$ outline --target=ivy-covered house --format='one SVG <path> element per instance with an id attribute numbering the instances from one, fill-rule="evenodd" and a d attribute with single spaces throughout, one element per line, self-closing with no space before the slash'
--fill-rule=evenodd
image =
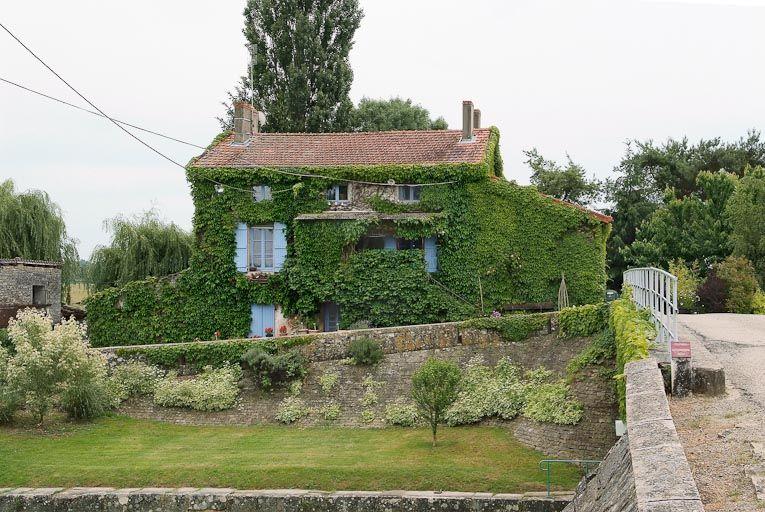
<path id="1" fill-rule="evenodd" d="M 601 301 L 605 290 L 605 242 L 610 230 L 610 217 L 543 196 L 535 188 L 519 186 L 503 177 L 497 128 L 480 128 L 480 112 L 464 101 L 462 130 L 305 134 L 258 133 L 259 115 L 246 103 L 235 104 L 235 131 L 220 135 L 202 155 L 188 163 L 187 173 L 195 206 L 194 227 L 197 243 L 190 268 L 176 277 L 136 282 L 95 295 L 88 303 L 89 331 L 95 345 L 144 343 L 225 337 L 259 336 L 310 329 L 331 330 L 365 326 L 385 326 L 446 321 L 481 315 L 518 303 L 555 301 L 562 274 L 566 279 L 571 303 L 578 304 Z"/>

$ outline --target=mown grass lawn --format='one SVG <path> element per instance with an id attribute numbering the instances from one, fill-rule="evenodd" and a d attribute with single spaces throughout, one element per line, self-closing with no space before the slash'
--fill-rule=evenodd
<path id="1" fill-rule="evenodd" d="M 325 427 L 302 428 L 273 426 L 223 427 L 182 426 L 110 416 L 90 424 L 58 424 L 40 431 L 8 427 L 0 428 L 0 487 L 29 486 L 90 486 L 135 487 L 152 486 L 231 487 L 243 489 L 295 488 L 329 490 L 435 490 L 517 492 L 544 490 L 544 473 L 537 467 L 544 454 L 523 447 L 503 428 L 480 426 L 442 429 L 439 444 L 435 449 L 431 447 L 427 429 L 360 429 Z M 556 489 L 574 489 L 579 477 L 576 468 L 569 466 L 555 469 Z"/>

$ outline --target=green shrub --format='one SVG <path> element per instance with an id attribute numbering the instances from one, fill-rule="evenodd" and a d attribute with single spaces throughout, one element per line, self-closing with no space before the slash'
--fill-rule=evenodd
<path id="1" fill-rule="evenodd" d="M 391 425 L 406 427 L 412 427 L 418 424 L 420 420 L 419 419 L 417 409 L 415 405 L 401 400 L 399 400 L 391 404 L 388 405 L 385 410 L 385 421 Z"/>
<path id="2" fill-rule="evenodd" d="M 570 360 L 567 366 L 567 374 L 571 377 L 575 377 L 580 371 L 589 366 L 601 365 L 607 363 L 613 364 L 616 356 L 615 338 L 612 330 L 608 327 L 594 338 L 588 347 L 575 357 Z"/>
<path id="3" fill-rule="evenodd" d="M 572 425 L 577 423 L 581 420 L 583 413 L 583 408 L 581 403 L 568 397 L 569 387 L 562 381 L 553 383 L 546 383 L 532 387 L 528 390 L 523 410 L 524 416 L 537 421 L 566 425 Z"/>
<path id="4" fill-rule="evenodd" d="M 360 418 L 363 423 L 367 423 L 368 424 L 374 422 L 376 418 L 374 410 L 370 409 L 364 409 L 360 415 Z"/>
<path id="5" fill-rule="evenodd" d="M 601 304 L 595 304 L 569 307 L 561 310 L 558 315 L 559 335 L 562 337 L 588 337 L 600 332 L 608 326 L 609 310 L 609 306 L 606 302 Z"/>
<path id="6" fill-rule="evenodd" d="M 340 416 L 342 410 L 340 405 L 333 402 L 323 406 L 320 411 L 323 417 L 327 421 L 336 421 Z"/>
<path id="7" fill-rule="evenodd" d="M 246 352 L 255 347 L 259 347 L 271 353 L 307 344 L 314 339 L 309 336 L 293 336 L 295 337 L 227 340 L 208 342 L 193 342 L 173 344 L 165 346 L 137 347 L 116 349 L 116 355 L 128 359 L 141 359 L 153 365 L 157 365 L 166 369 L 176 369 L 183 364 L 199 370 L 206 366 L 220 367 L 226 364 L 239 363 Z"/>
<path id="8" fill-rule="evenodd" d="M 759 291 L 759 287 L 754 267 L 750 261 L 743 257 L 730 256 L 722 262 L 718 264 L 716 268 L 718 276 L 726 283 L 728 291 L 728 296 L 725 304 L 727 312 L 746 314 L 752 314 L 754 296 Z"/>
<path id="9" fill-rule="evenodd" d="M 119 400 L 106 377 L 106 369 L 93 369 L 86 370 L 78 370 L 79 376 L 71 380 L 63 390 L 60 397 L 60 405 L 70 419 L 79 420 L 89 420 L 102 416 L 118 404 Z"/>
<path id="10" fill-rule="evenodd" d="M 754 314 L 758 314 L 761 315 L 765 314 L 765 292 L 759 290 L 755 295 L 753 299 L 752 309 Z"/>
<path id="11" fill-rule="evenodd" d="M 419 416 L 430 426 L 432 435 L 432 445 L 436 445 L 438 424 L 443 422 L 445 413 L 458 397 L 459 386 L 462 374 L 456 364 L 446 361 L 430 358 L 414 374 L 412 380 L 412 397 L 418 411 Z"/>
<path id="12" fill-rule="evenodd" d="M 8 330 L 0 327 L 0 348 L 4 348 L 9 351 L 13 351 L 13 345 L 8 334 Z"/>
<path id="13" fill-rule="evenodd" d="M 163 372 L 158 368 L 139 361 L 130 361 L 116 367 L 112 373 L 112 378 L 119 400 L 123 401 L 129 398 L 137 396 L 144 396 L 153 393 L 156 382 L 162 376 Z"/>
<path id="14" fill-rule="evenodd" d="M 702 281 L 698 275 L 697 269 L 691 268 L 681 259 L 677 259 L 669 263 L 669 273 L 677 277 L 677 288 L 678 306 L 681 312 L 685 313 L 697 311 L 699 298 L 698 293 L 698 289 Z"/>
<path id="15" fill-rule="evenodd" d="M 627 363 L 647 358 L 649 354 L 649 349 L 656 335 L 656 331 L 649 318 L 647 310 L 638 310 L 631 298 L 631 290 L 625 285 L 622 292 L 622 298 L 611 303 L 611 328 L 614 333 L 616 349 L 617 371 L 617 391 L 622 419 L 626 414 L 624 368 Z"/>
<path id="16" fill-rule="evenodd" d="M 705 280 L 699 287 L 697 292 L 699 297 L 699 302 L 701 309 L 704 313 L 721 313 L 726 311 L 726 306 L 728 299 L 728 283 L 719 277 L 715 269 L 713 269 L 708 274 Z"/>
<path id="17" fill-rule="evenodd" d="M 383 357 L 383 352 L 380 345 L 377 341 L 365 337 L 355 339 L 348 345 L 348 356 L 355 365 L 374 365 L 380 362 Z"/>
<path id="18" fill-rule="evenodd" d="M 0 346 L 0 424 L 11 420 L 15 411 L 21 406 L 21 394 L 14 384 L 12 385 L 10 376 L 8 371 L 9 363 L 9 355 L 7 350 L 2 346 Z"/>
<path id="19" fill-rule="evenodd" d="M 277 421 L 287 424 L 293 423 L 309 415 L 310 410 L 302 399 L 292 396 L 288 396 L 281 402 L 278 410 L 276 416 Z"/>
<path id="20" fill-rule="evenodd" d="M 336 372 L 326 372 L 321 375 L 319 379 L 319 383 L 324 394 L 330 393 L 337 383 L 340 375 Z"/>
<path id="21" fill-rule="evenodd" d="M 178 379 L 176 372 L 170 372 L 167 376 L 156 383 L 154 391 L 154 403 L 161 406 L 190 408 L 201 411 L 216 411 L 228 409 L 234 406 L 239 392 L 238 382 L 243 374 L 239 365 L 227 365 L 220 368 L 215 369 L 210 366 L 205 367 L 200 375 L 192 378 Z"/>
<path id="22" fill-rule="evenodd" d="M 285 352 L 271 353 L 261 346 L 254 346 L 243 355 L 242 360 L 251 370 L 257 383 L 264 389 L 269 391 L 273 386 L 302 379 L 307 374 L 307 360 L 298 349 L 291 349 Z"/>
<path id="23" fill-rule="evenodd" d="M 536 333 L 549 324 L 552 313 L 540 313 L 538 314 L 516 314 L 497 317 L 487 317 L 471 319 L 462 322 L 461 327 L 467 329 L 479 329 L 498 331 L 504 340 L 511 341 L 521 341 Z"/>

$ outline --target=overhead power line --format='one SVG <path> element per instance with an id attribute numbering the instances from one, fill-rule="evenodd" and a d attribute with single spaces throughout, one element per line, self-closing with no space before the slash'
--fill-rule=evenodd
<path id="1" fill-rule="evenodd" d="M 25 87 L 5 79 L 0 78 L 2 81 L 28 91 L 107 119 L 123 132 L 162 158 L 185 171 L 186 167 L 154 147 L 127 129 L 123 125 L 127 126 L 199 148 L 206 149 L 201 146 L 171 137 L 118 120 L 108 115 L 63 78 L 0 21 L 0 27 L 4 30 L 20 45 L 47 69 L 70 89 L 93 108 L 96 112 L 91 111 L 65 101 Z M 270 167 L 269 171 L 285 175 L 297 177 L 325 179 L 335 181 L 381 186 L 431 186 L 453 184 L 457 181 L 447 181 L 431 183 L 404 184 L 398 183 L 383 183 L 362 181 L 316 174 L 294 172 Z M 240 188 L 222 183 L 202 175 L 202 178 L 221 187 L 242 191 L 251 194 L 253 190 Z M 291 189 L 285 189 L 274 193 L 286 192 Z"/>
<path id="2" fill-rule="evenodd" d="M 57 102 L 76 109 L 104 118 L 107 117 L 102 114 L 93 110 L 90 110 L 69 102 L 30 88 L 7 79 L 0 77 L 0 81 L 31 93 Z M 169 136 L 165 134 L 148 129 L 114 118 L 114 121 L 132 128 L 139 130 L 161 137 L 177 142 L 201 149 L 206 149 L 205 147 L 189 142 Z"/>

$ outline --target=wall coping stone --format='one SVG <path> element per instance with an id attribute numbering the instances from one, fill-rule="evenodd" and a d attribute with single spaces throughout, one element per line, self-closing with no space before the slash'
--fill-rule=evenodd
<path id="1" fill-rule="evenodd" d="M 65 510 L 76 512 L 96 509 L 104 512 L 129 510 L 134 511 L 162 509 L 166 511 L 183 512 L 194 510 L 241 510 L 271 512 L 308 510 L 356 512 L 379 511 L 408 511 L 440 508 L 455 512 L 498 512 L 510 510 L 533 512 L 559 512 L 570 502 L 571 493 L 555 493 L 549 498 L 546 493 L 498 494 L 477 492 L 403 491 L 340 491 L 332 492 L 298 489 L 240 490 L 228 488 L 146 488 L 75 487 L 70 489 L 56 488 L 0 488 L 0 512 L 23 510 L 27 512 Z"/>

